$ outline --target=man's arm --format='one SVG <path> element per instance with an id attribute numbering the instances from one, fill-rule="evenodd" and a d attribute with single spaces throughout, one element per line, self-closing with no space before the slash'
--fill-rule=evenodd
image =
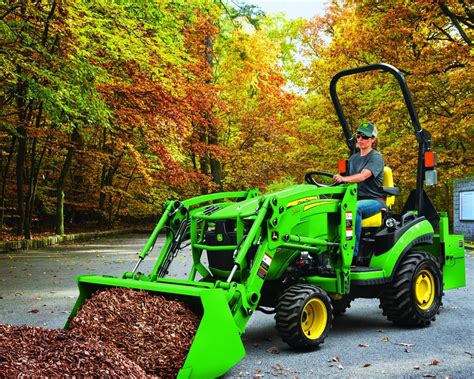
<path id="1" fill-rule="evenodd" d="M 367 179 L 372 176 L 372 172 L 368 169 L 364 168 L 361 172 L 353 175 L 347 176 L 342 176 L 338 174 L 334 175 L 333 178 L 337 183 L 345 182 L 346 183 L 357 183 L 365 181 Z"/>

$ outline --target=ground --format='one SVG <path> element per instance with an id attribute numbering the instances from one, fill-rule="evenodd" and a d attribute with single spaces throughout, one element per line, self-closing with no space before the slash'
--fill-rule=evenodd
<path id="1" fill-rule="evenodd" d="M 384 318 L 376 300 L 368 299 L 356 300 L 346 314 L 337 317 L 326 341 L 318 350 L 309 352 L 295 352 L 280 340 L 276 332 L 273 316 L 256 313 L 250 321 L 243 339 L 247 353 L 246 357 L 227 373 L 224 377 L 271 377 L 275 376 L 304 378 L 325 377 L 409 377 L 418 378 L 435 376 L 465 378 L 474 377 L 474 333 L 471 320 L 474 313 L 474 254 L 467 252 L 466 257 L 467 287 L 446 292 L 440 314 L 431 326 L 421 329 L 408 329 L 396 327 Z M 82 274 L 103 274 L 118 275 L 133 268 L 137 258 L 137 253 L 145 243 L 146 235 L 129 235 L 77 244 L 63 245 L 45 249 L 0 254 L 0 323 L 18 325 L 23 324 L 51 328 L 62 328 L 78 295 L 76 276 Z M 184 253 L 175 259 L 175 270 L 184 273 L 190 268 Z M 157 252 L 152 252 L 139 270 L 146 272 L 154 263 Z"/>

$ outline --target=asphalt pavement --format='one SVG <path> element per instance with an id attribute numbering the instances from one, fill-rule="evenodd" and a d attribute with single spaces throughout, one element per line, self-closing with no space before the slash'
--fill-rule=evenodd
<path id="1" fill-rule="evenodd" d="M 247 353 L 246 357 L 227 373 L 224 377 L 266 377 L 311 378 L 320 377 L 355 378 L 408 378 L 439 377 L 474 378 L 474 283 L 474 254 L 466 254 L 467 287 L 445 292 L 441 313 L 429 327 L 420 329 L 396 327 L 385 319 L 376 299 L 356 299 L 345 314 L 335 318 L 333 326 L 326 341 L 319 349 L 308 352 L 294 352 L 276 334 L 274 317 L 257 312 L 250 321 L 243 338 Z M 115 275 L 119 276 L 125 271 L 131 271 L 137 259 L 137 253 L 145 243 L 147 235 L 125 235 L 82 243 L 62 245 L 46 249 L 5 253 L 0 254 L 0 323 L 4 324 L 37 326 L 47 328 L 62 328 L 78 296 L 76 277 L 83 274 Z M 172 275 L 185 274 L 190 268 L 185 252 L 178 255 L 172 267 Z M 140 267 L 140 271 L 146 272 L 153 266 L 156 256 L 152 253 Z"/>

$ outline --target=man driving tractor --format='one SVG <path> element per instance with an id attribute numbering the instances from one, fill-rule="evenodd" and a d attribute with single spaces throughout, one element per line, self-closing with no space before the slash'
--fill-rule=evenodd
<path id="1" fill-rule="evenodd" d="M 382 186 L 383 180 L 384 160 L 380 152 L 376 150 L 378 139 L 377 140 L 378 132 L 374 124 L 367 122 L 360 125 L 356 131 L 356 140 L 359 151 L 352 155 L 349 160 L 349 169 L 347 177 L 337 174 L 332 178 L 338 183 L 358 183 L 358 195 L 355 231 L 356 239 L 355 243 L 353 264 L 357 263 L 357 258 L 362 225 L 362 219 L 369 217 L 379 212 L 385 207 L 384 194 Z"/>

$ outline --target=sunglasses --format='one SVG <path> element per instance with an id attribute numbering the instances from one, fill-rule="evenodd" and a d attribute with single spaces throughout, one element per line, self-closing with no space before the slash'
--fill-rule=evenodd
<path id="1" fill-rule="evenodd" d="M 357 134 L 356 137 L 356 139 L 362 138 L 361 139 L 367 140 L 373 137 L 369 137 L 365 135 L 361 134 Z"/>

